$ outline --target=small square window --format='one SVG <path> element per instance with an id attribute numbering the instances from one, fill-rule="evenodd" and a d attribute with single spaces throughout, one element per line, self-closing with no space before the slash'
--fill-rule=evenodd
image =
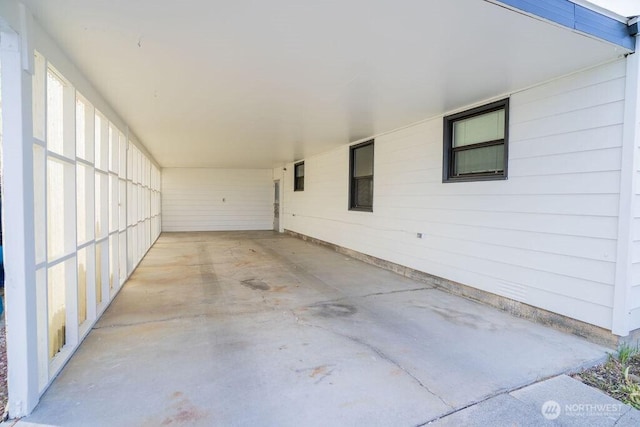
<path id="1" fill-rule="evenodd" d="M 374 141 L 373 140 L 350 147 L 350 210 L 356 210 L 372 212 L 373 202 L 373 195 Z"/>
<path id="2" fill-rule="evenodd" d="M 444 118 L 443 159 L 443 182 L 507 179 L 508 155 L 508 99 L 506 99 Z"/>
<path id="3" fill-rule="evenodd" d="M 304 183 L 305 171 L 304 162 L 300 162 L 294 165 L 294 191 L 304 191 Z"/>

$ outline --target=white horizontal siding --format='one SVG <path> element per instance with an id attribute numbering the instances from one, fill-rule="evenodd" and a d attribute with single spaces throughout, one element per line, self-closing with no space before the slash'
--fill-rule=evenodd
<path id="1" fill-rule="evenodd" d="M 348 147 L 344 146 L 323 154 L 305 159 L 305 192 L 294 192 L 286 185 L 284 220 L 285 228 L 448 279 L 504 296 L 606 328 L 611 327 L 616 254 L 625 70 L 625 62 L 621 60 L 511 95 L 510 103 L 509 180 L 442 184 L 442 117 L 375 138 L 374 213 L 348 211 Z M 286 182 L 292 182 L 292 167 L 288 167 Z"/>
<path id="2" fill-rule="evenodd" d="M 163 190 L 162 205 L 162 231 L 207 231 L 230 230 L 260 230 L 271 229 L 273 225 L 273 183 L 271 170 L 254 170 L 166 168 L 162 170 L 162 186 Z"/>
<path id="3" fill-rule="evenodd" d="M 640 170 L 636 170 L 634 175 L 635 183 L 635 193 L 633 203 L 632 241 L 632 286 L 629 298 L 630 318 L 630 329 L 632 330 L 640 328 Z M 635 155 L 640 157 L 640 134 L 636 134 L 636 148 Z M 640 122 L 635 125 L 640 131 Z"/>

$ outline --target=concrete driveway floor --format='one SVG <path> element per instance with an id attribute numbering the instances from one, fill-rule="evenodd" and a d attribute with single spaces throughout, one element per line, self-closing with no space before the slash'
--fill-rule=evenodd
<path id="1" fill-rule="evenodd" d="M 377 425 L 417 426 L 498 395 L 601 359 L 607 349 L 578 338 L 510 315 L 336 253 L 330 249 L 272 232 L 163 233 L 32 414 L 22 422 L 66 426 L 156 426 L 160 425 L 279 426 Z"/>

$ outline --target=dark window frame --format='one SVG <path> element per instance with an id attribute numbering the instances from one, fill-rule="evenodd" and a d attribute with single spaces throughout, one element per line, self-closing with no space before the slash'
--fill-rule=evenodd
<path id="1" fill-rule="evenodd" d="M 371 206 L 361 206 L 357 204 L 356 191 L 358 181 L 363 180 L 371 180 L 371 187 L 373 192 L 374 179 L 375 153 L 375 148 L 374 139 L 372 139 L 367 141 L 349 146 L 349 210 L 354 211 L 373 212 L 373 194 L 371 198 Z M 355 167 L 355 152 L 357 149 L 372 145 L 372 176 L 354 177 Z"/>
<path id="2" fill-rule="evenodd" d="M 304 183 L 305 179 L 306 169 L 305 169 L 301 178 L 303 179 L 299 180 L 299 178 L 297 175 L 297 171 L 299 166 L 303 166 L 304 168 L 305 163 L 306 162 L 302 161 L 294 164 L 293 173 L 294 191 L 304 191 Z"/>
<path id="3" fill-rule="evenodd" d="M 509 117 L 509 97 L 465 111 L 444 117 L 443 122 L 443 175 L 442 179 L 443 183 L 454 182 L 505 180 L 508 178 Z M 486 141 L 466 146 L 453 148 L 453 126 L 455 122 L 493 112 L 499 110 L 505 110 L 504 139 L 490 141 Z M 496 145 L 504 145 L 504 163 L 502 172 L 493 172 L 471 173 L 457 176 L 453 175 L 455 158 L 455 153 L 465 151 L 492 146 Z"/>

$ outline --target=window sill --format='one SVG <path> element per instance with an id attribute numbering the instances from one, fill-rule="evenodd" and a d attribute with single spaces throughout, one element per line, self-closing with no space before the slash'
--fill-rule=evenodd
<path id="1" fill-rule="evenodd" d="M 507 180 L 507 176 L 501 175 L 496 176 L 494 175 L 481 175 L 479 176 L 470 176 L 456 177 L 445 179 L 443 179 L 442 183 L 468 182 L 496 181 L 502 181 Z"/>

